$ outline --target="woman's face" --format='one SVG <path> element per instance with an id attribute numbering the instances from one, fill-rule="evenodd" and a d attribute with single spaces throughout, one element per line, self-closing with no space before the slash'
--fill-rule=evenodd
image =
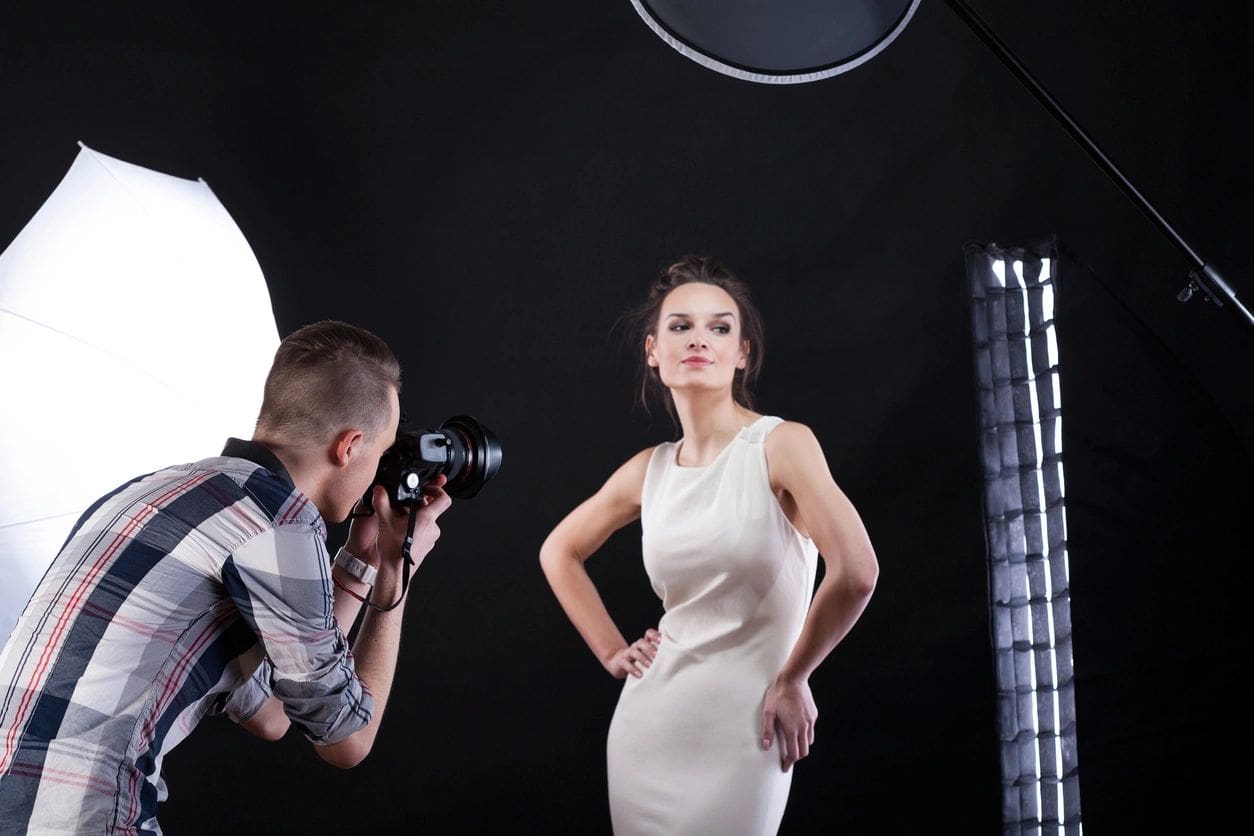
<path id="1" fill-rule="evenodd" d="M 694 282 L 680 285 L 663 298 L 655 333 L 646 337 L 647 364 L 658 369 L 664 385 L 672 389 L 712 389 L 731 388 L 736 370 L 745 368 L 750 347 L 740 339 L 739 307 L 727 292 L 715 285 Z"/>

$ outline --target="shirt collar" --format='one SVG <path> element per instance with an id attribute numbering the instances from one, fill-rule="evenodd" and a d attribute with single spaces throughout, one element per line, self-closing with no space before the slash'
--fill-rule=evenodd
<path id="1" fill-rule="evenodd" d="M 232 437 L 228 439 L 221 455 L 227 457 L 238 458 L 250 461 L 268 470 L 290 485 L 295 488 L 294 483 L 288 471 L 281 461 L 272 451 L 261 444 L 250 440 L 243 440 Z"/>

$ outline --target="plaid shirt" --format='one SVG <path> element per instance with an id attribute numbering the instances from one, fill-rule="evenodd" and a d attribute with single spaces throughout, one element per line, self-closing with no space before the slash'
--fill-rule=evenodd
<path id="1" fill-rule="evenodd" d="M 272 693 L 281 699 L 292 722 L 317 745 L 340 741 L 369 723 L 373 699 L 356 675 L 346 639 L 335 620 L 324 522 L 308 498 L 295 488 L 279 460 L 260 445 L 231 439 L 222 456 L 136 478 L 98 501 L 82 518 L 41 581 L 0 656 L 0 832 L 160 833 L 155 807 L 167 794 L 161 775 L 162 758 L 207 714 L 224 711 L 238 722 L 250 718 Z"/>

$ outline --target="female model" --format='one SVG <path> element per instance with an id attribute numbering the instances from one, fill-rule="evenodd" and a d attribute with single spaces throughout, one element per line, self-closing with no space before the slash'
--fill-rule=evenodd
<path id="1" fill-rule="evenodd" d="M 609 730 L 607 767 L 612 825 L 616 834 L 770 834 L 777 832 L 787 799 L 793 763 L 810 753 L 817 715 L 808 677 L 861 616 L 877 580 L 877 562 L 862 521 L 833 479 L 816 438 L 806 426 L 753 412 L 750 390 L 763 355 L 761 319 L 744 284 L 711 258 L 688 257 L 664 270 L 635 316 L 646 366 L 643 387 L 660 389 L 682 429 L 682 439 L 643 450 L 620 467 L 597 493 L 573 510 L 548 536 L 539 555 L 547 579 L 569 618 L 609 673 L 626 680 Z M 629 644 L 616 627 L 582 564 L 611 534 L 639 517 L 645 567 L 666 611 L 655 630 Z M 811 602 L 818 553 L 825 559 L 825 576 Z"/>

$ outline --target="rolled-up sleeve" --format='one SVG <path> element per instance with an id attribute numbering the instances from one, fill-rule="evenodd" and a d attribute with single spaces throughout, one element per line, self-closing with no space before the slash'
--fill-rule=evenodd
<path id="1" fill-rule="evenodd" d="M 237 724 L 246 722 L 256 714 L 272 695 L 270 684 L 272 668 L 268 660 L 264 658 L 252 675 L 239 687 L 224 695 L 221 706 L 214 713 L 223 713 L 230 719 Z"/>
<path id="2" fill-rule="evenodd" d="M 356 675 L 346 637 L 335 622 L 328 556 L 321 537 L 307 525 L 293 524 L 264 531 L 234 551 L 223 566 L 222 581 L 244 619 L 250 624 L 265 648 L 269 671 L 269 688 L 283 703 L 288 717 L 315 745 L 339 742 L 370 722 L 374 698 Z"/>

